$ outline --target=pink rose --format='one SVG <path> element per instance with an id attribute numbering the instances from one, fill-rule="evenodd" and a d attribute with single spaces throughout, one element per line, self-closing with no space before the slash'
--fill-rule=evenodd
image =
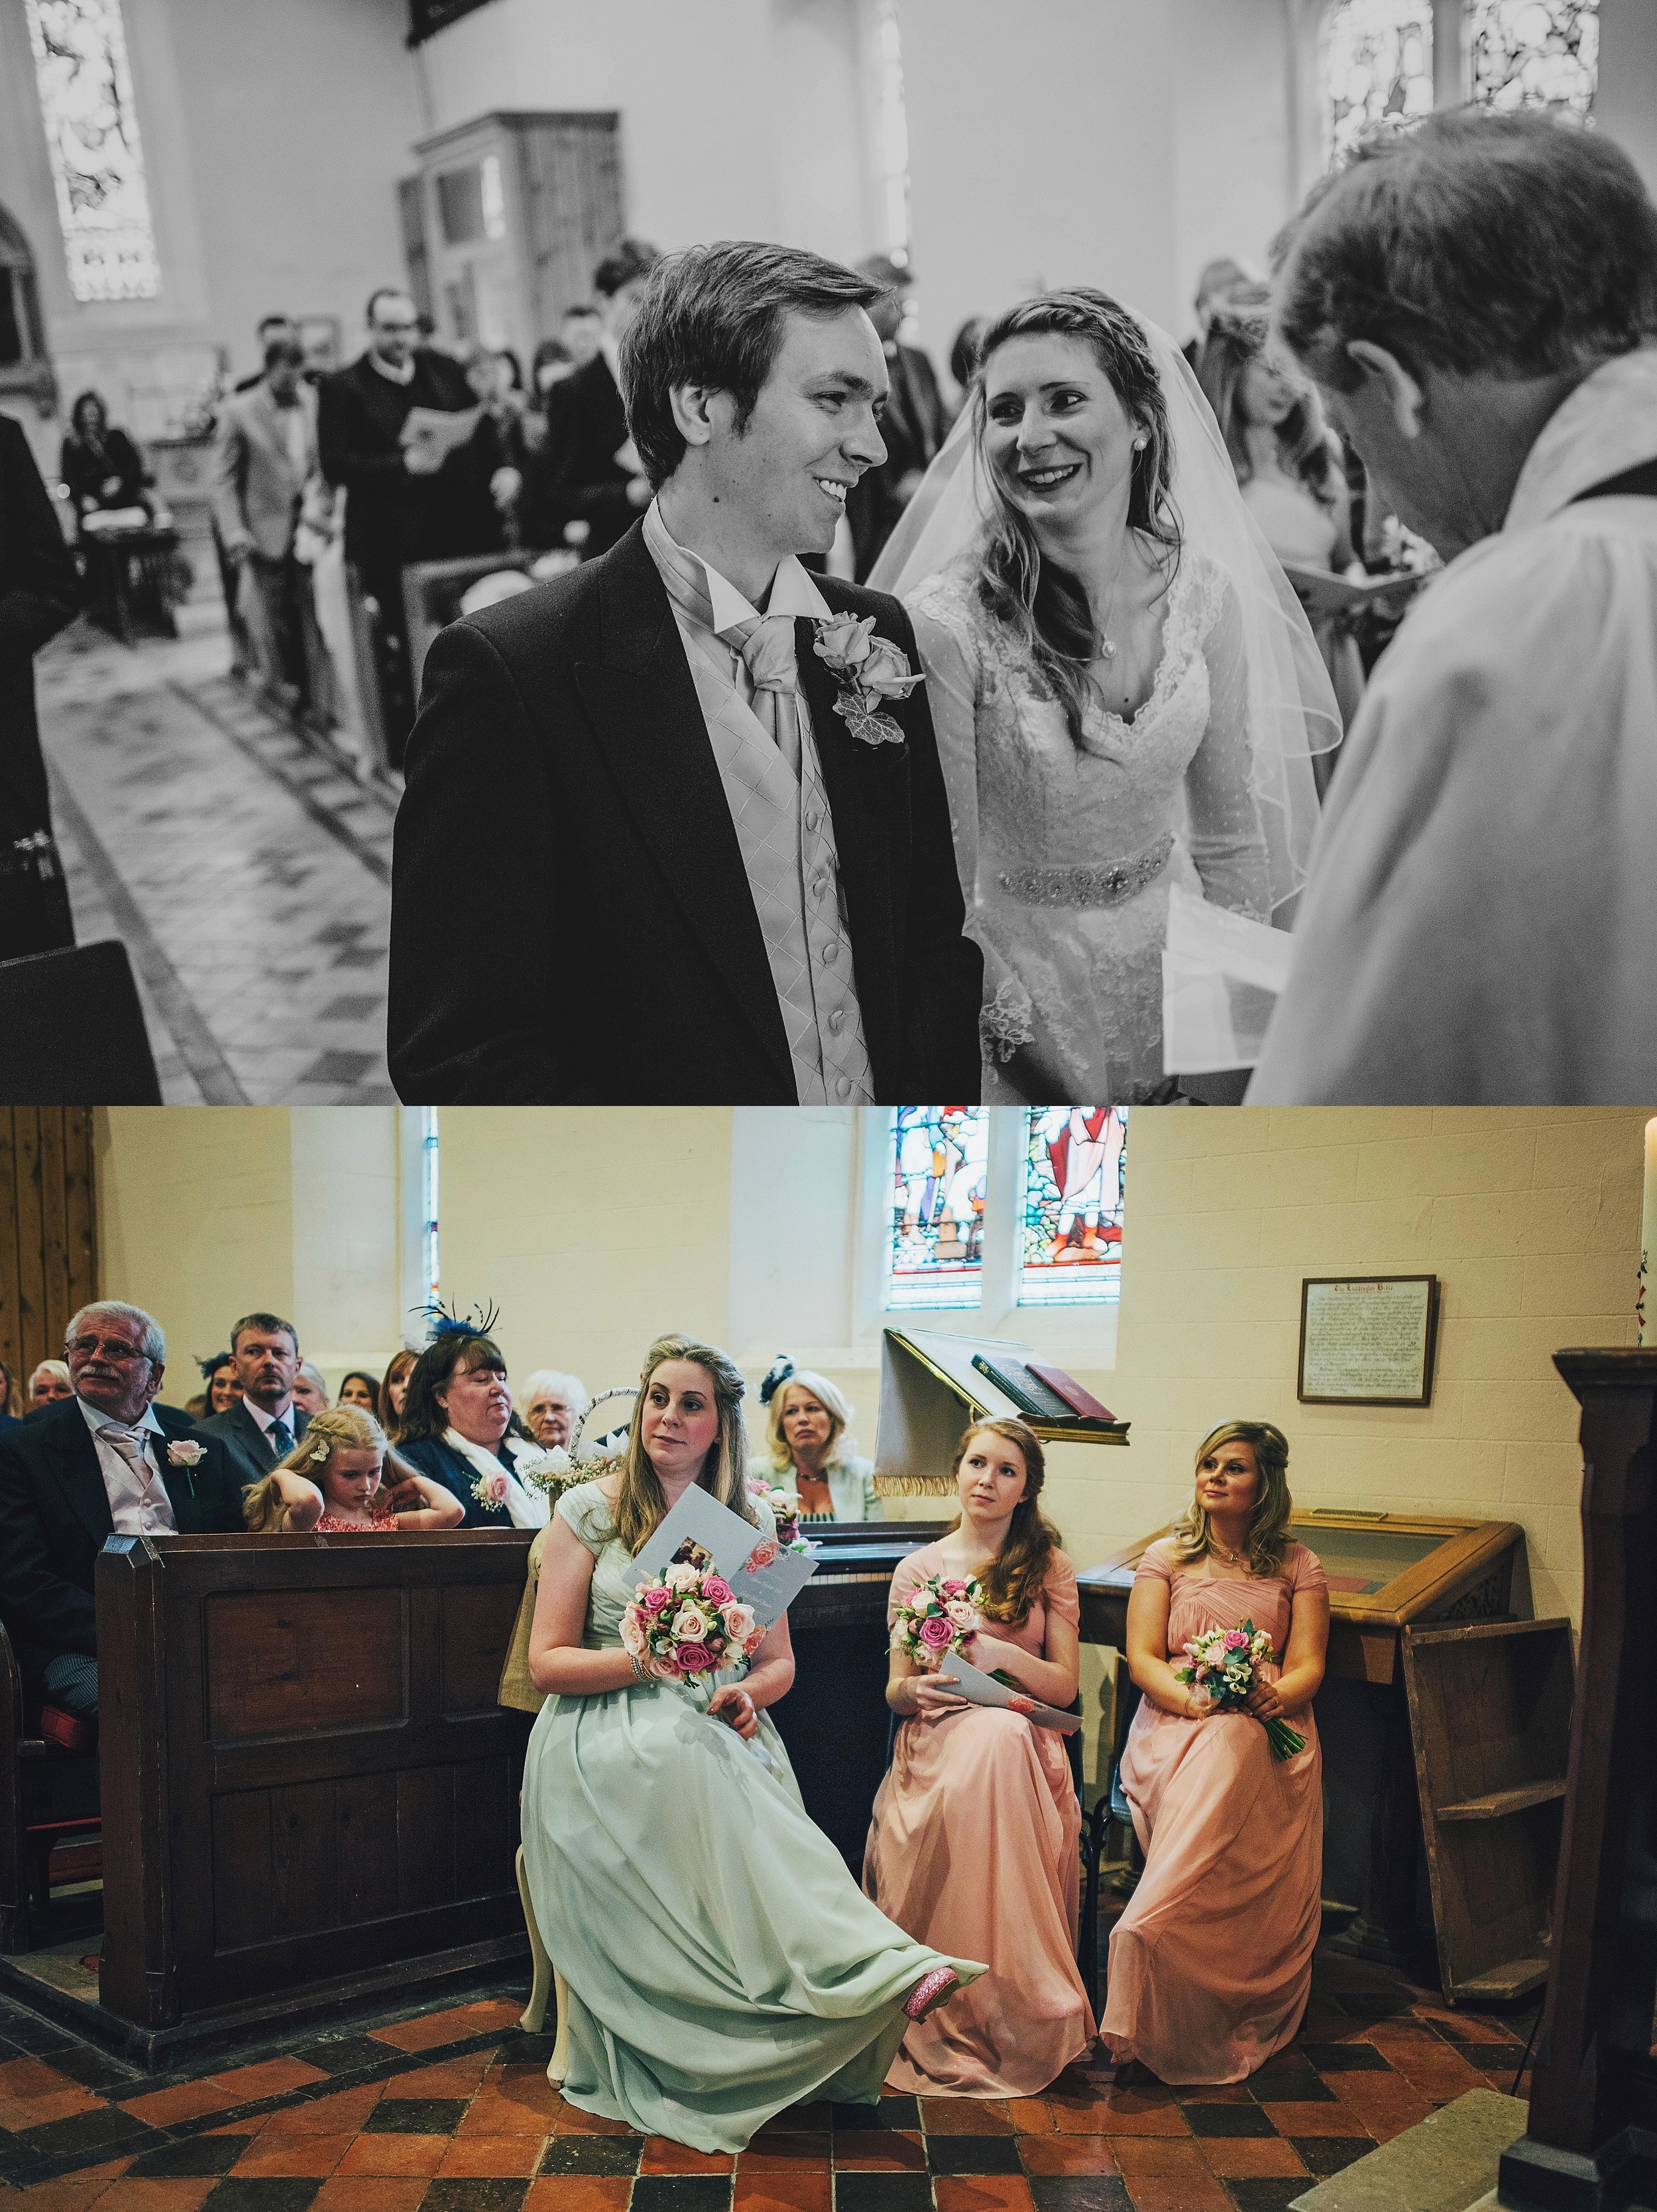
<path id="1" fill-rule="evenodd" d="M 779 1546 L 773 1539 L 763 1539 L 753 1549 L 745 1564 L 745 1571 L 752 1573 L 758 1571 L 774 1563 L 779 1555 Z"/>
<path id="2" fill-rule="evenodd" d="M 698 1644 L 708 1633 L 711 1626 L 706 1609 L 688 1602 L 680 1606 L 672 1623 L 672 1632 L 684 1644 Z"/>
<path id="3" fill-rule="evenodd" d="M 940 1586 L 942 1595 L 947 1598 L 958 1598 L 965 1595 L 968 1588 L 966 1580 L 953 1578 L 942 1582 Z"/>
<path id="4" fill-rule="evenodd" d="M 967 1634 L 975 1633 L 979 1625 L 977 1613 L 971 1605 L 958 1600 L 952 1600 L 945 1607 L 946 1615 L 957 1630 Z"/>
<path id="5" fill-rule="evenodd" d="M 716 1607 L 723 1607 L 734 1599 L 734 1593 L 728 1583 L 716 1573 L 705 1577 L 702 1585 L 702 1595 L 704 1600 Z"/>
<path id="6" fill-rule="evenodd" d="M 856 674 L 862 688 L 882 698 L 904 699 L 923 678 L 911 671 L 904 652 L 884 637 L 874 636 Z"/>
<path id="7" fill-rule="evenodd" d="M 764 1628 L 757 1626 L 746 1640 L 744 1646 L 745 1656 L 752 1657 L 763 1642 L 765 1632 Z"/>
<path id="8" fill-rule="evenodd" d="M 504 1501 L 508 1493 L 508 1480 L 504 1474 L 496 1474 L 485 1478 L 484 1486 L 487 1501 L 491 1504 L 498 1504 Z"/>
<path id="9" fill-rule="evenodd" d="M 205 1455 L 205 1446 L 192 1439 L 170 1443 L 168 1450 L 169 1463 L 192 1469 Z"/>
<path id="10" fill-rule="evenodd" d="M 631 1656 L 643 1658 L 648 1650 L 647 1639 L 637 1610 L 630 1607 L 623 1614 L 620 1626 L 622 1645 Z"/>
<path id="11" fill-rule="evenodd" d="M 757 1621 L 752 1608 L 747 1605 L 733 1601 L 722 1608 L 722 1617 L 727 1633 L 732 1639 L 745 1643 L 754 1629 Z"/>
<path id="12" fill-rule="evenodd" d="M 1225 1632 L 1224 1647 L 1228 1651 L 1248 1649 L 1249 1638 L 1240 1630 L 1234 1629 Z"/>
<path id="13" fill-rule="evenodd" d="M 860 668 L 868 654 L 875 625 L 873 616 L 859 619 L 847 613 L 819 623 L 815 651 L 836 676 L 849 676 Z"/>
<path id="14" fill-rule="evenodd" d="M 954 1632 L 949 1621 L 943 1615 L 931 1615 L 921 1622 L 917 1632 L 919 1641 L 934 1653 L 941 1651 L 951 1643 Z"/>
<path id="15" fill-rule="evenodd" d="M 672 1594 L 664 1587 L 655 1587 L 645 1589 L 638 1601 L 646 1612 L 653 1616 L 665 1610 L 671 1601 Z"/>
<path id="16" fill-rule="evenodd" d="M 680 1645 L 674 1657 L 674 1663 L 683 1674 L 693 1674 L 712 1671 L 715 1665 L 714 1656 L 704 1645 L 698 1643 L 687 1643 Z"/>

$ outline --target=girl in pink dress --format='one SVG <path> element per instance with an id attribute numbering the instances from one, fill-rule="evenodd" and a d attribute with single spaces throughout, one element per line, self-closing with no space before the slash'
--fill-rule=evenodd
<path id="1" fill-rule="evenodd" d="M 464 1520 L 465 1506 L 445 1486 L 426 1479 L 390 1454 L 395 1489 L 389 1493 L 381 1488 L 382 1469 L 387 1456 L 387 1440 L 376 1420 L 359 1406 L 344 1404 L 314 1415 L 295 1448 L 264 1479 L 244 1493 L 244 1515 L 249 1529 L 256 1533 L 382 1533 L 455 1528 Z"/>
<path id="2" fill-rule="evenodd" d="M 892 1654 L 887 1701 L 900 1718 L 891 1767 L 875 1799 L 864 1868 L 864 1889 L 902 1929 L 935 1950 L 989 1961 L 989 1972 L 944 2010 L 909 2029 L 886 2084 L 903 2092 L 991 2099 L 1038 2094 L 1093 2045 L 1095 2027 L 1074 1958 L 1078 1917 L 1080 1811 L 1063 1736 L 1013 1711 L 971 1705 L 951 1691 L 948 1667 L 923 1672 L 905 1653 Z M 947 1537 L 910 1555 L 893 1575 L 888 1618 L 933 1574 L 977 1576 L 987 1597 L 986 1621 L 966 1648 L 972 1663 L 986 1672 L 1002 1671 L 1034 1698 L 1066 1708 L 1077 1693 L 1079 1605 L 1075 1570 L 1038 1504 L 1045 1472 L 1041 1443 L 1022 1422 L 995 1419 L 967 1431 L 953 1462 L 961 1516 Z"/>
<path id="3" fill-rule="evenodd" d="M 1288 1442 L 1270 1423 L 1233 1422 L 1215 1430 L 1198 1449 L 1194 1501 L 1171 1535 L 1149 1547 L 1136 1571 L 1127 1616 L 1127 1665 L 1142 1695 L 1122 1758 L 1121 1778 L 1147 1865 L 1110 1942 L 1108 1990 L 1100 2039 L 1119 2061 L 1135 2061 L 1165 2082 L 1221 2084 L 1241 2081 L 1293 2039 L 1306 2008 L 1320 1922 L 1322 1820 L 1320 1750 L 1309 1705 L 1322 1680 L 1330 1615 L 1325 1577 L 1315 1556 L 1288 1536 Z M 1212 1628 L 1237 1628 L 1246 1620 L 1270 1633 L 1277 1662 L 1260 1667 L 1247 1711 L 1210 1712 L 1207 1693 L 1176 1679 L 1186 1641 Z M 1275 1759 L 1259 1721 L 1281 1715 L 1307 1742 L 1288 1760 Z"/>

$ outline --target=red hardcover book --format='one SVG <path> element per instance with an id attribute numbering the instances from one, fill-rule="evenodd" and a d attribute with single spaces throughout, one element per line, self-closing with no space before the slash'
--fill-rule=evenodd
<path id="1" fill-rule="evenodd" d="M 1029 1372 L 1057 1395 L 1078 1415 L 1114 1423 L 1117 1417 L 1082 1386 L 1064 1370 L 1055 1366 L 1028 1360 L 1025 1363 Z"/>

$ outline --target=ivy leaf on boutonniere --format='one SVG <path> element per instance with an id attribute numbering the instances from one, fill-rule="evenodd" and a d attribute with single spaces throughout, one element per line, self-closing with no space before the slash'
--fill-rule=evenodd
<path id="1" fill-rule="evenodd" d="M 890 641 L 875 634 L 874 617 L 843 614 L 814 619 L 814 650 L 841 687 L 833 709 L 845 721 L 852 735 L 868 745 L 904 743 L 904 733 L 897 720 L 883 710 L 886 701 L 905 699 L 925 678 L 911 669 L 904 652 Z"/>

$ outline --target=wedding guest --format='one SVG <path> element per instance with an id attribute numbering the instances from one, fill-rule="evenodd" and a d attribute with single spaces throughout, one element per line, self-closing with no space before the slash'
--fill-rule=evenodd
<path id="1" fill-rule="evenodd" d="M 70 427 L 60 447 L 60 472 L 78 517 L 97 511 L 152 506 L 147 495 L 155 480 L 126 432 L 110 424 L 106 404 L 97 392 L 87 389 L 76 397 L 70 412 Z"/>
<path id="2" fill-rule="evenodd" d="M 308 1416 L 327 1409 L 330 1401 L 325 1379 L 320 1370 L 308 1361 L 302 1361 L 293 1385 L 293 1402 Z"/>
<path id="3" fill-rule="evenodd" d="M 505 376 L 502 356 L 477 343 L 466 347 L 463 366 L 470 391 L 483 410 L 470 438 L 447 455 L 433 479 L 421 542 L 422 558 L 448 560 L 503 550 L 518 541 L 517 510 L 527 456 L 522 426 L 522 409 Z"/>
<path id="4" fill-rule="evenodd" d="M 559 326 L 560 339 L 576 368 L 582 367 L 602 349 L 605 325 L 603 313 L 597 304 L 589 301 L 575 303 L 564 310 Z M 653 253 L 653 248 L 644 247 L 643 252 Z"/>
<path id="5" fill-rule="evenodd" d="M 549 1369 L 535 1370 L 525 1379 L 520 1395 L 523 1419 L 533 1441 L 542 1448 L 571 1449 L 574 1435 L 590 1402 L 584 1386 L 577 1377 Z"/>
<path id="6" fill-rule="evenodd" d="M 1196 336 L 1181 349 L 1189 365 L 1196 370 L 1215 311 L 1234 290 L 1248 287 L 1258 282 L 1252 271 L 1232 257 L 1221 256 L 1206 262 L 1199 274 L 1194 303 Z"/>
<path id="7" fill-rule="evenodd" d="M 216 1414 L 228 1412 L 242 1394 L 242 1386 L 232 1356 L 227 1352 L 215 1355 L 200 1364 L 206 1389 L 204 1414 Z"/>
<path id="8" fill-rule="evenodd" d="M 417 346 L 417 324 L 414 301 L 399 288 L 380 288 L 367 302 L 369 345 L 357 361 L 325 378 L 319 387 L 318 432 L 322 470 L 331 484 L 347 489 L 344 555 L 351 586 L 359 598 L 374 601 L 373 631 L 387 743 L 393 765 L 400 765 L 402 748 L 414 711 L 406 644 L 401 570 L 419 556 L 427 519 L 430 479 L 441 461 L 425 444 L 403 441 L 403 430 L 414 407 L 454 412 L 475 404 L 459 367 L 445 356 Z"/>
<path id="9" fill-rule="evenodd" d="M 1310 1704 L 1323 1679 L 1329 1620 L 1327 1582 L 1316 1556 L 1289 1536 L 1288 1443 L 1271 1423 L 1234 1420 L 1213 1431 L 1197 1449 L 1194 1497 L 1173 1535 L 1151 1546 L 1139 1563 L 1130 1598 L 1126 1640 L 1129 1672 L 1142 1694 L 1120 1764 L 1121 1780 L 1147 1865 L 1110 1941 L 1107 1998 L 1100 2039 L 1119 2062 L 1132 2062 L 1163 2081 L 1219 2085 L 1244 2080 L 1293 2039 L 1306 2008 L 1319 1928 L 1322 1839 L 1321 1757 Z M 1213 1629 L 1235 1630 L 1246 1620 L 1272 1636 L 1276 1661 L 1262 1665 L 1245 1711 L 1214 1712 L 1206 1691 L 1178 1680 L 1185 1643 Z M 1277 1761 L 1259 1723 L 1281 1717 L 1306 1740 L 1302 1751 Z"/>
<path id="10" fill-rule="evenodd" d="M 234 387 L 234 393 L 238 395 L 253 389 L 263 380 L 269 348 L 280 341 L 299 343 L 299 328 L 294 318 L 284 313 L 275 313 L 263 316 L 256 325 L 256 354 L 261 366 L 248 375 L 238 380 Z"/>
<path id="11" fill-rule="evenodd" d="M 1269 319 L 1266 310 L 1231 301 L 1215 308 L 1199 358 L 1197 375 L 1227 445 L 1244 499 L 1279 562 L 1343 575 L 1354 564 L 1351 505 L 1340 441 L 1328 429 L 1314 387 L 1268 355 Z M 1361 702 L 1364 673 L 1351 628 L 1336 615 L 1309 618 L 1341 710 L 1343 727 L 1349 727 Z M 1333 753 L 1319 756 L 1325 765 L 1332 764 Z"/>
<path id="12" fill-rule="evenodd" d="M 650 501 L 653 489 L 633 451 L 619 377 L 619 349 L 634 317 L 649 272 L 659 257 L 654 246 L 625 237 L 595 268 L 592 283 L 599 298 L 597 343 L 574 374 L 558 384 L 547 400 L 548 428 L 541 482 L 533 494 L 537 523 L 531 542 L 552 545 L 564 544 L 565 527 L 571 522 L 584 524 L 583 550 L 590 558 L 619 542 Z M 566 325 L 565 343 L 575 352 Z"/>
<path id="13" fill-rule="evenodd" d="M 265 375 L 250 388 L 227 399 L 220 411 L 210 476 L 211 509 L 225 556 L 241 579 L 236 595 L 270 696 L 283 707 L 318 704 L 316 672 L 324 652 L 312 600 L 312 574 L 295 554 L 303 493 L 319 466 L 315 392 L 302 377 L 304 354 L 295 337 L 275 338 L 266 349 Z"/>
<path id="14" fill-rule="evenodd" d="M 943 441 L 950 421 L 931 362 L 922 349 L 900 343 L 899 333 L 907 308 L 913 272 L 882 254 L 859 264 L 860 271 L 880 289 L 867 310 L 882 345 L 890 381 L 886 405 L 880 422 L 880 436 L 887 450 L 885 460 L 862 473 L 846 497 L 846 514 L 853 542 L 856 580 L 862 583 Z"/>
<path id="15" fill-rule="evenodd" d="M 54 1359 L 42 1359 L 30 1373 L 28 1388 L 33 1409 L 36 1411 L 74 1395 L 70 1370 L 64 1361 Z"/>
<path id="16" fill-rule="evenodd" d="M 379 1386 L 375 1378 L 362 1370 L 350 1370 L 342 1378 L 335 1404 L 341 1407 L 350 1406 L 358 1407 L 377 1421 L 379 1415 Z"/>
<path id="17" fill-rule="evenodd" d="M 981 341 L 991 319 L 982 315 L 974 315 L 966 319 L 959 328 L 952 343 L 948 360 L 949 373 L 960 398 L 964 399 L 978 365 Z"/>
<path id="18" fill-rule="evenodd" d="M 222 1441 L 201 1437 L 180 1410 L 155 1404 L 165 1371 L 164 1334 L 152 1315 L 121 1301 L 97 1301 L 77 1310 L 66 1330 L 68 1391 L 0 1436 L 0 1606 L 32 1698 L 44 1698 L 43 1729 L 53 1741 L 71 1749 L 85 1741 L 99 1703 L 94 1567 L 107 1535 L 211 1533 L 241 1529 L 241 1488 Z"/>
<path id="19" fill-rule="evenodd" d="M 749 1461 L 748 1474 L 800 1497 L 802 1520 L 811 1522 L 873 1522 L 883 1517 L 883 1504 L 875 1492 L 874 1463 L 855 1453 L 850 1426 L 853 1411 L 844 1394 L 825 1376 L 813 1370 L 795 1369 L 789 1361 L 780 1377 L 775 1367 L 761 1389 L 761 1403 L 767 1407 L 766 1449 Z"/>
<path id="20" fill-rule="evenodd" d="M 260 1480 L 305 1434 L 309 1415 L 294 1391 L 302 1364 L 294 1324 L 269 1312 L 253 1312 L 239 1319 L 232 1331 L 230 1356 L 242 1394 L 222 1412 L 211 1414 L 198 1424 L 199 1433 L 222 1438 L 244 1486 Z"/>
<path id="21" fill-rule="evenodd" d="M 19 1382 L 15 1373 L 5 1361 L 0 1360 L 0 1425 L 16 1423 L 20 1418 L 17 1407 L 21 1402 Z"/>
<path id="22" fill-rule="evenodd" d="M 0 881 L 5 887 L 0 907 L 0 962 L 69 947 L 74 944 L 73 918 L 53 834 L 50 795 L 37 719 L 34 655 L 74 618 L 82 595 L 77 570 L 22 426 L 9 415 L 0 414 Z"/>
<path id="23" fill-rule="evenodd" d="M 380 1383 L 379 1413 L 392 1443 L 399 1441 L 410 1376 L 419 1356 L 406 1346 L 393 1355 Z"/>
<path id="24" fill-rule="evenodd" d="M 1630 158 L 1608 135 L 1532 112 L 1456 108 L 1365 147 L 1302 210 L 1276 283 L 1276 334 L 1318 385 L 1333 422 L 1367 462 L 1380 504 L 1429 541 L 1448 564 L 1414 603 L 1374 673 L 1345 747 L 1295 933 L 1292 966 L 1247 1096 L 1255 1103 L 1620 1103 L 1657 1097 L 1657 1010 L 1648 956 L 1657 938 L 1657 880 L 1648 828 L 1657 813 L 1651 703 L 1657 679 L 1657 211 Z"/>
<path id="25" fill-rule="evenodd" d="M 621 355 L 633 434 L 657 495 L 639 526 L 599 561 L 448 627 L 433 643 L 395 840 L 388 1033 L 392 1078 L 409 1099 L 552 1103 L 590 1088 L 595 1051 L 615 1099 L 839 1103 L 976 1093 L 979 956 L 966 941 L 941 775 L 907 618 L 892 599 L 805 571 L 798 555 L 831 546 L 847 488 L 885 453 L 874 419 L 886 368 L 863 304 L 876 295 L 868 279 L 794 248 L 737 242 L 693 249 L 655 265 Z M 686 1020 L 669 1055 L 632 1009 L 669 972 Z M 478 931 L 515 947 L 509 967 L 482 976 L 468 947 Z M 862 622 L 871 659 L 834 674 L 825 656 Z M 490 806 L 475 805 L 478 762 L 490 761 Z M 886 726 L 854 721 L 873 696 Z M 611 923 L 593 935 L 594 902 L 606 902 Z"/>
<path id="26" fill-rule="evenodd" d="M 874 573 L 911 608 L 939 738 L 970 932 L 984 951 L 982 1097 L 1167 1103 L 1179 1087 L 1164 1066 L 1162 963 L 1173 887 L 1259 922 L 1284 909 L 1304 884 L 1319 815 L 1312 757 L 1340 741 L 1340 715 L 1303 611 L 1250 518 L 1201 392 L 1169 337 L 1103 292 L 1080 287 L 1020 301 L 986 331 L 971 407 L 933 467 Z"/>
<path id="27" fill-rule="evenodd" d="M 243 1495 L 246 1527 L 256 1534 L 383 1532 L 445 1529 L 462 1525 L 463 1504 L 446 1486 L 398 1462 L 376 1421 L 359 1406 L 342 1404 L 315 1414 L 302 1441 L 268 1474 Z M 403 1489 L 411 1486 L 421 1503 L 393 1508 L 381 1482 L 386 1474 L 393 1474 Z"/>
<path id="28" fill-rule="evenodd" d="M 447 1488 L 464 1505 L 464 1526 L 539 1528 L 546 1523 L 550 1510 L 545 1493 L 527 1488 L 514 1468 L 516 1457 L 536 1448 L 515 1420 L 504 1360 L 496 1342 L 478 1329 L 446 1321 L 409 1370 L 406 1396 L 397 1437 L 398 1457 Z"/>
<path id="29" fill-rule="evenodd" d="M 566 2104 L 712 2154 L 736 2152 L 779 2110 L 815 2098 L 872 2106 L 905 2028 L 983 1970 L 910 1940 L 860 1893 L 831 1842 L 805 1814 L 785 1749 L 766 1711 L 790 1686 L 795 1668 L 785 1613 L 771 1625 L 742 1680 L 707 1691 L 667 1685 L 624 1644 L 623 1614 L 636 1589 L 635 1554 L 693 1483 L 755 1527 L 755 1542 L 775 1534 L 772 1516 L 747 1493 L 741 1375 L 721 1350 L 675 1335 L 651 1346 L 618 1472 L 561 1494 L 545 1542 L 530 1642 L 529 1675 L 546 1699 L 530 1737 L 521 1803 L 525 1861 L 538 1925 L 570 1994 Z"/>
<path id="30" fill-rule="evenodd" d="M 908 2094 L 992 2098 L 1039 2094 L 1092 2045 L 1095 2027 L 1075 1962 L 1079 1901 L 1081 1810 L 1063 1735 L 1012 1711 L 970 1704 L 953 1691 L 947 1662 L 923 1670 L 905 1652 L 892 1653 L 886 1700 L 899 1719 L 891 1765 L 874 1802 L 863 1871 L 865 1891 L 911 1935 L 949 1954 L 964 1950 L 989 1960 L 985 1980 L 936 2020 L 909 2029 L 886 2085 Z M 889 1622 L 929 1577 L 977 1578 L 983 1590 L 982 1626 L 966 1648 L 971 1662 L 985 1673 L 1002 1672 L 1032 1698 L 1063 1710 L 1077 1697 L 1079 1605 L 1075 1571 L 1039 1504 L 1045 1470 L 1040 1442 L 1023 1422 L 1000 1419 L 967 1430 L 952 1462 L 960 1510 L 948 1534 L 901 1561 L 892 1581 Z"/>

